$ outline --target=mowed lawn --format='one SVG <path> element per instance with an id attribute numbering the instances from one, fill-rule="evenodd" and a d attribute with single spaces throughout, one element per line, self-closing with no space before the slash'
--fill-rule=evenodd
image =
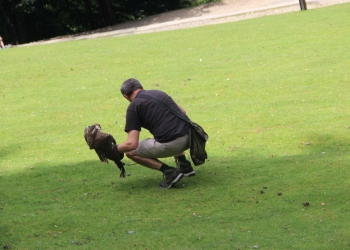
<path id="1" fill-rule="evenodd" d="M 0 247 L 6 249 L 263 249 L 350 249 L 350 169 L 350 96 L 350 55 L 350 4 L 340 4 L 324 8 L 197 28 L 129 36 L 66 42 L 44 45 L 12 48 L 0 51 L 1 70 L 0 77 L 1 96 L 0 165 Z M 124 159 L 128 176 L 119 180 L 119 170 L 113 163 L 103 164 L 84 142 L 83 133 L 86 126 L 98 123 L 120 143 L 127 138 L 124 130 L 125 114 L 128 103 L 121 95 L 119 89 L 123 81 L 131 77 L 139 79 L 146 89 L 158 89 L 166 92 L 185 109 L 192 120 L 200 124 L 209 134 L 207 148 L 209 159 L 205 165 L 195 166 L 197 176 L 183 179 L 173 189 L 163 190 L 158 187 L 162 174 L 134 164 L 128 159 Z M 166 158 L 165 163 L 175 166 L 172 158 Z M 146 130 L 141 132 L 142 139 L 150 136 Z"/>

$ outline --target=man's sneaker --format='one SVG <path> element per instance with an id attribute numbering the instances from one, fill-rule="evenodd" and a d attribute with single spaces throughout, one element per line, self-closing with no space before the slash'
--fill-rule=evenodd
<path id="1" fill-rule="evenodd" d="M 180 162 L 175 156 L 175 160 L 177 167 L 177 169 L 186 177 L 194 176 L 196 174 L 194 170 L 191 165 L 191 163 L 187 160 L 186 159 L 186 163 Z"/>
<path id="2" fill-rule="evenodd" d="M 176 184 L 179 181 L 183 178 L 183 174 L 179 171 L 176 169 L 169 169 L 164 172 L 164 178 L 165 180 L 159 184 L 159 187 L 162 188 L 166 189 L 170 188 Z"/>

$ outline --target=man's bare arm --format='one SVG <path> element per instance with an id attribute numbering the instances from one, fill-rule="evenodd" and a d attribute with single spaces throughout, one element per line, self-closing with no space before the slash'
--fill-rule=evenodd
<path id="1" fill-rule="evenodd" d="M 135 150 L 138 146 L 139 141 L 139 137 L 140 131 L 134 130 L 132 130 L 128 132 L 128 136 L 126 141 L 118 145 L 118 151 L 122 153 L 130 152 L 131 151 Z"/>

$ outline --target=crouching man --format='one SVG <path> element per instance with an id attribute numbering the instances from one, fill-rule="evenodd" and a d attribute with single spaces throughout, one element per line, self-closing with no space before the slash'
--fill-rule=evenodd
<path id="1" fill-rule="evenodd" d="M 171 97 L 159 90 L 144 90 L 142 84 L 137 80 L 132 78 L 125 81 L 121 87 L 121 93 L 130 103 L 126 112 L 126 120 L 125 131 L 128 135 L 126 141 L 118 145 L 117 150 L 121 153 L 125 153 L 128 158 L 141 165 L 162 172 L 164 176 L 164 181 L 159 184 L 160 188 L 170 188 L 173 186 L 185 176 L 194 176 L 195 172 L 190 163 L 186 158 L 184 153 L 189 147 L 189 129 L 187 123 L 152 98 L 155 98 L 165 103 L 168 107 L 186 113 L 183 109 L 173 101 Z M 146 129 L 155 137 L 139 141 L 139 135 L 142 127 Z M 159 160 L 158 158 L 174 157 L 177 168 L 169 166 Z M 142 95 L 152 96 L 151 99 L 142 97 Z"/>

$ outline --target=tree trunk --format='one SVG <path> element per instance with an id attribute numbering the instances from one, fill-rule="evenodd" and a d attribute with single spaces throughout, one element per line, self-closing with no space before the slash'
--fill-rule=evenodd
<path id="1" fill-rule="evenodd" d="M 113 5 L 111 0 L 98 0 L 98 2 L 100 9 L 102 17 L 106 26 L 108 26 L 113 25 L 117 23 L 116 16 L 113 9 Z"/>

